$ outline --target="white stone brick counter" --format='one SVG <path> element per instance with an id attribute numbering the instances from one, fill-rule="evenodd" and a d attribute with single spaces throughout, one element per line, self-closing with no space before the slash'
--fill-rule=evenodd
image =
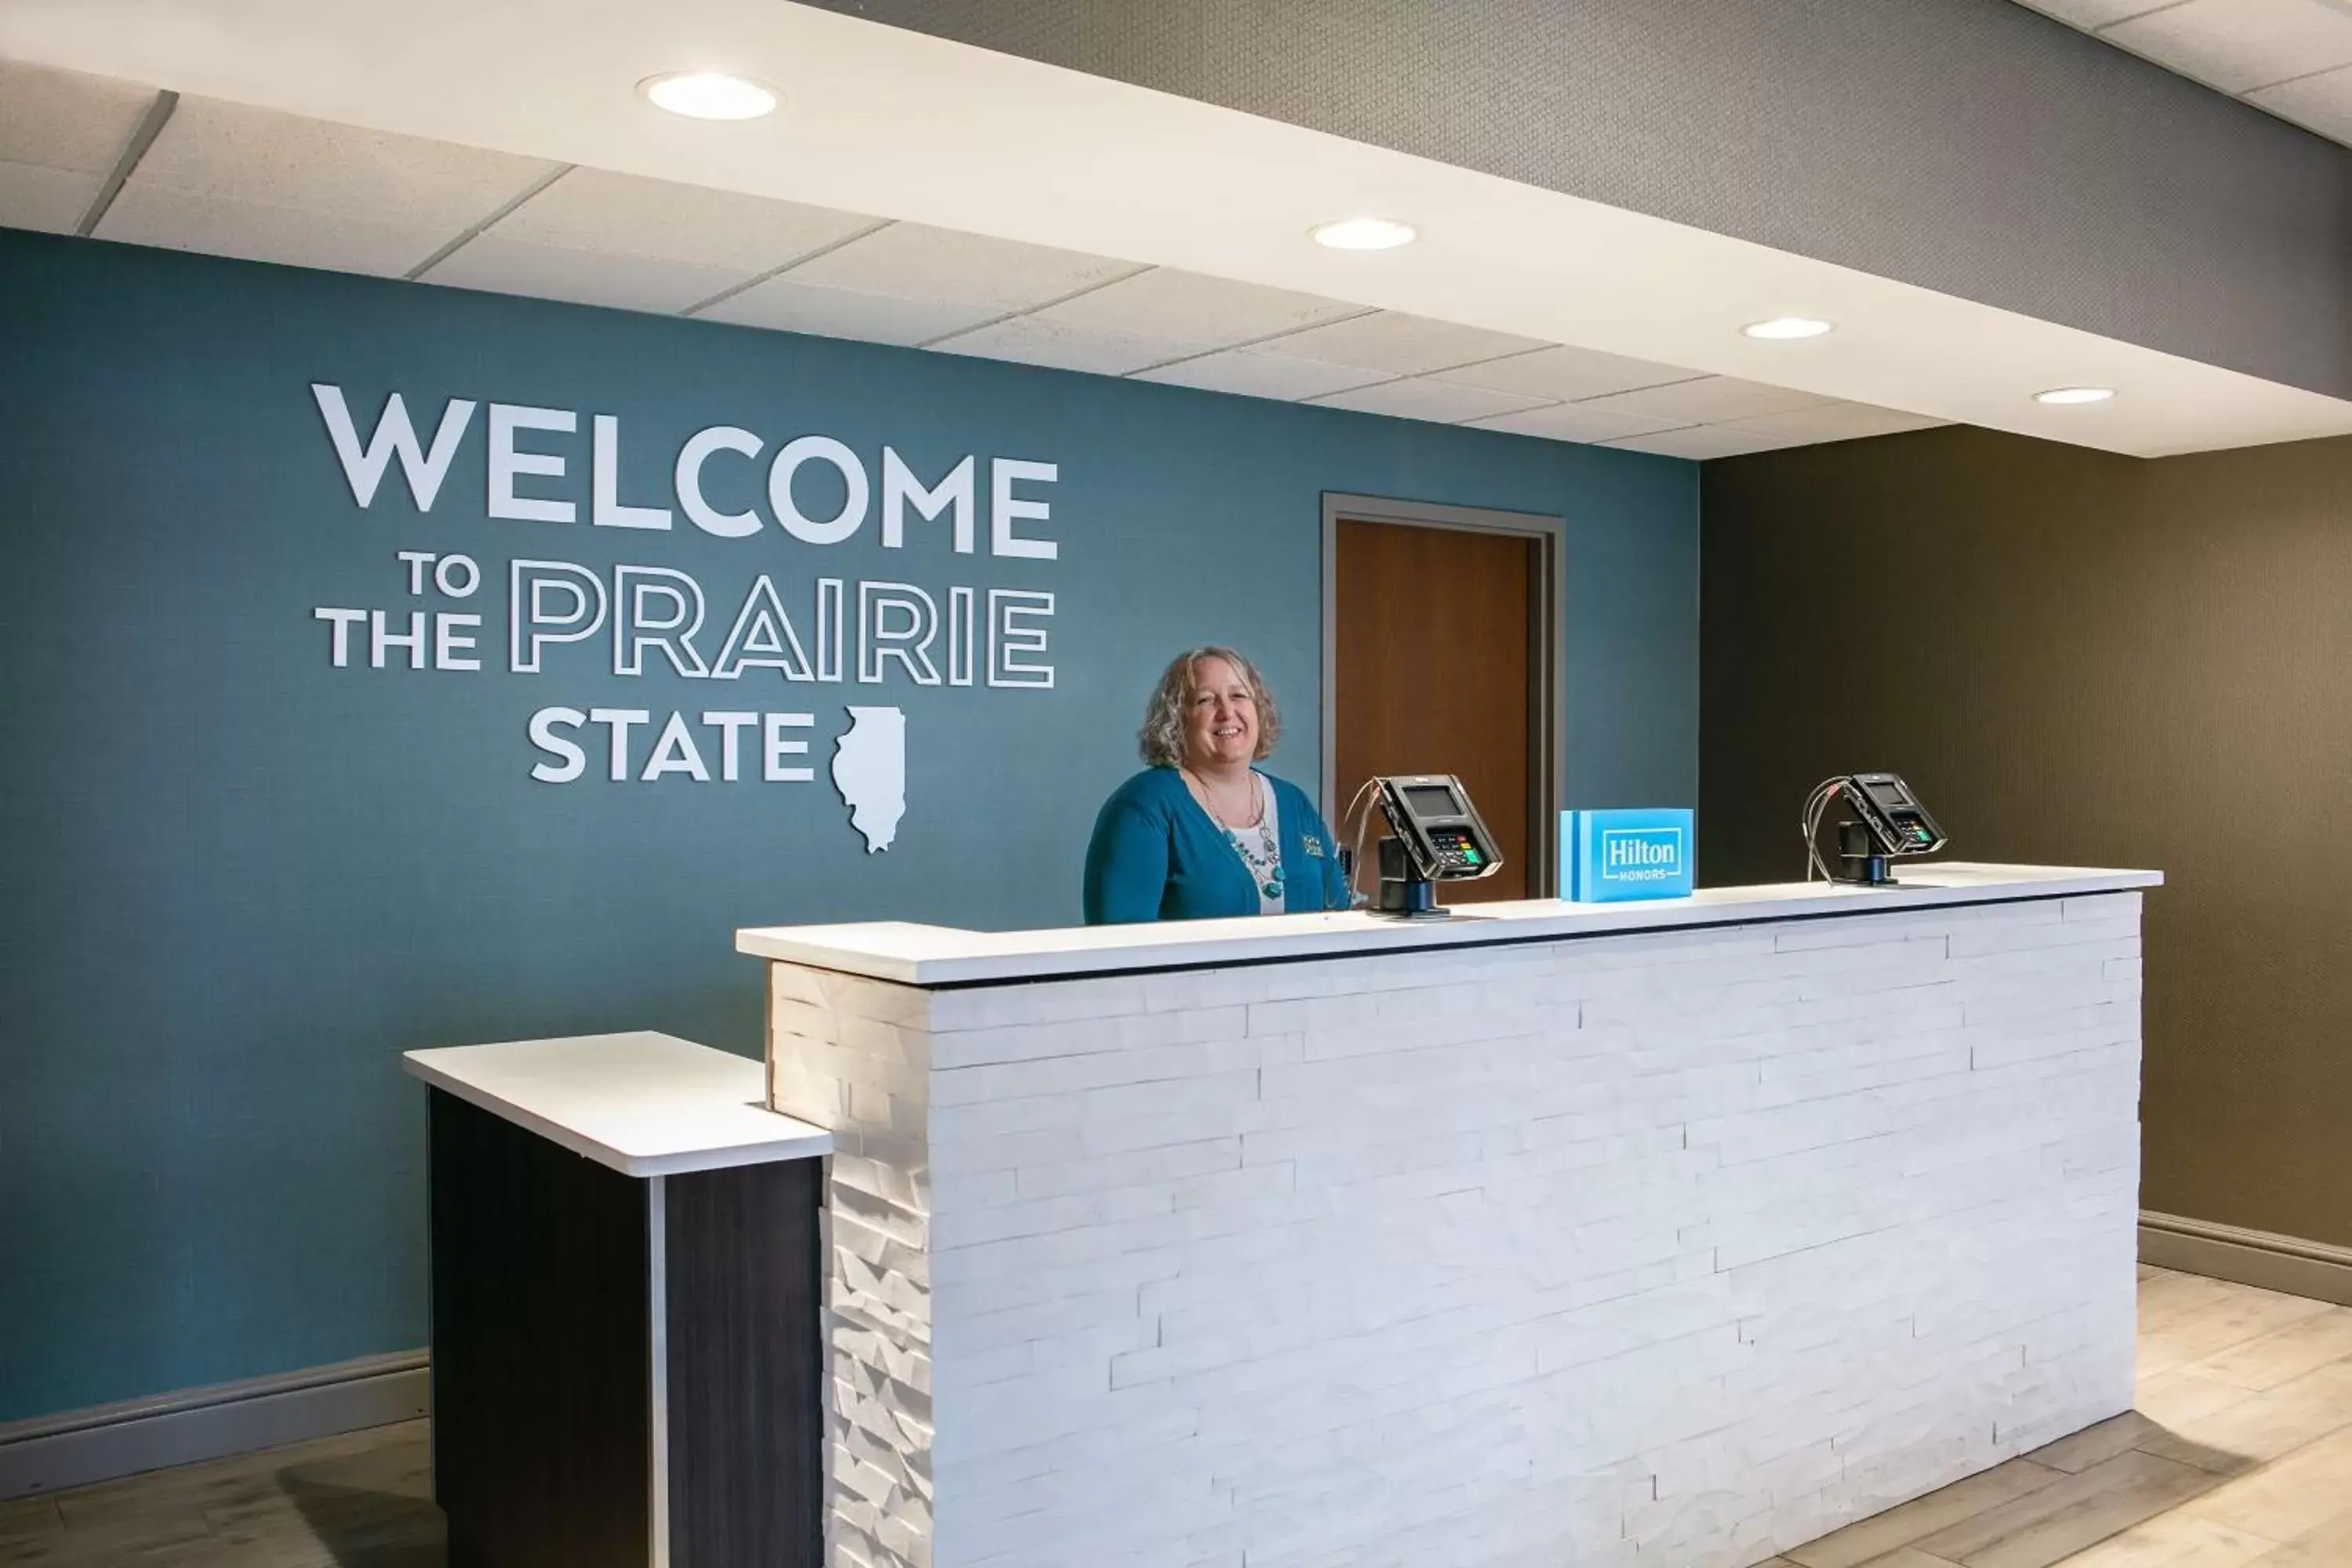
<path id="1" fill-rule="evenodd" d="M 885 1568 L 1738 1568 L 2129 1407 L 2133 1386 L 2141 893 L 2155 873 L 1949 865 L 1907 869 L 1902 889 L 1743 889 L 1647 905 L 1482 905 L 1481 920 L 1411 927 L 1353 915 L 992 935 L 901 925 L 740 932 L 740 948 L 772 959 L 772 1105 L 829 1131 L 830 1562 Z"/>

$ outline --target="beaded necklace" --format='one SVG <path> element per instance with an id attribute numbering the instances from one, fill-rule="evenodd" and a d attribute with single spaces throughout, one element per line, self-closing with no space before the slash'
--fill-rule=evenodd
<path id="1" fill-rule="evenodd" d="M 1226 823 L 1214 808 L 1205 783 L 1188 769 L 1183 770 L 1195 789 L 1199 802 L 1244 862 L 1265 901 L 1279 906 L 1285 896 L 1285 879 L 1278 842 L 1275 834 L 1276 812 L 1270 787 L 1255 771 L 1250 774 L 1259 798 L 1259 821 L 1253 826 L 1238 830 Z"/>

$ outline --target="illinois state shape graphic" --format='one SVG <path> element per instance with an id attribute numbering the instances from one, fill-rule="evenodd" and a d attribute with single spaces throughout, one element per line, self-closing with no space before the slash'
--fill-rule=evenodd
<path id="1" fill-rule="evenodd" d="M 835 784 L 850 809 L 852 825 L 864 838 L 868 854 L 887 850 L 905 810 L 905 714 L 897 707 L 847 707 L 852 725 L 837 740 L 830 772 Z"/>

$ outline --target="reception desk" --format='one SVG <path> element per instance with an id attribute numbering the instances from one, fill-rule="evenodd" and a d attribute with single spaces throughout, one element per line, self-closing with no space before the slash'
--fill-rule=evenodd
<path id="1" fill-rule="evenodd" d="M 821 1560 L 818 1170 L 832 1143 L 822 1131 L 763 1110 L 760 1064 L 661 1033 L 640 1032 L 408 1051 L 403 1066 L 429 1088 L 434 1490 L 446 1519 L 448 1568 L 814 1568 Z"/>
<path id="2" fill-rule="evenodd" d="M 1305 1568 L 1332 1565 L 1738 1568 L 2125 1410 L 2133 1398 L 2141 892 L 2155 873 L 1948 864 L 1909 868 L 1900 888 L 1749 887 L 1641 905 L 1496 904 L 1438 924 L 1346 914 L 1000 934 L 893 923 L 740 931 L 739 950 L 771 961 L 770 1105 L 834 1136 L 825 1189 L 825 1527 L 833 1560 L 892 1568 Z"/>

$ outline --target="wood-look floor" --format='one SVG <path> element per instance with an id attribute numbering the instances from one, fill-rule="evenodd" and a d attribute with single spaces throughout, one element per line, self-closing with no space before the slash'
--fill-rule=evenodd
<path id="1" fill-rule="evenodd" d="M 2135 1411 L 1788 1552 L 1773 1568 L 2352 1568 L 2352 1309 L 2144 1267 L 2140 1285 L 2138 1395 Z"/>
<path id="2" fill-rule="evenodd" d="M 1770 1568 L 2352 1568 L 2352 1310 L 2164 1270 L 2142 1268 L 2138 1410 L 1789 1552 Z M 0 1505 L 0 1564 L 37 1563 L 55 1568 L 171 1564 L 175 1568 L 441 1568 L 443 1523 L 430 1500 L 425 1422 L 416 1422 Z"/>
<path id="3" fill-rule="evenodd" d="M 441 1568 L 445 1559 L 443 1518 L 431 1500 L 426 1422 L 418 1420 L 52 1494 L 0 1502 L 0 1564 L 38 1563 L 47 1568 Z"/>

